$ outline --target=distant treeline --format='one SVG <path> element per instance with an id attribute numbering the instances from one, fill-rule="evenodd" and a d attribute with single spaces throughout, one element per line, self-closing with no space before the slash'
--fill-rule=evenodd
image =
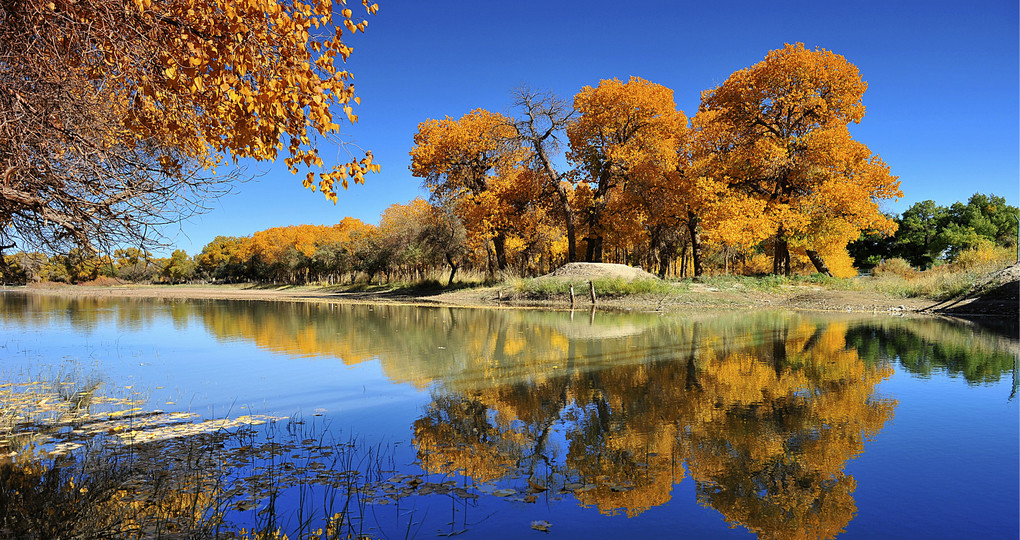
<path id="1" fill-rule="evenodd" d="M 894 235 L 888 236 L 866 234 L 847 247 L 858 269 L 870 269 L 884 260 L 900 258 L 909 262 L 911 266 L 922 270 L 954 261 L 966 250 L 988 250 L 993 247 L 1016 249 L 1018 229 L 1018 207 L 1008 205 L 1003 197 L 976 193 L 966 203 L 956 202 L 949 206 L 939 206 L 932 199 L 916 203 L 900 215 L 891 216 L 898 227 Z"/>
<path id="2" fill-rule="evenodd" d="M 4 257 L 3 279 L 7 284 L 46 281 L 76 283 L 106 278 L 149 283 L 182 283 L 187 281 L 350 284 L 359 281 L 417 281 L 441 275 L 449 283 L 463 269 L 479 274 L 489 271 L 486 249 L 468 243 L 463 226 L 457 216 L 420 198 L 406 204 L 394 204 L 384 211 L 377 226 L 349 217 L 334 225 L 298 225 L 272 228 L 242 237 L 218 236 L 193 257 L 178 249 L 168 258 L 157 258 L 137 248 L 120 248 L 108 255 L 90 255 L 79 249 L 51 256 L 36 252 L 20 252 Z M 888 216 L 899 226 L 895 234 L 885 238 L 867 234 L 848 246 L 858 269 L 869 269 L 884 260 L 901 257 L 919 269 L 953 262 L 964 253 L 1016 250 L 1017 208 L 1006 204 L 1003 197 L 978 193 L 965 202 L 940 207 L 932 201 L 917 202 L 901 215 Z M 708 246 L 704 262 L 706 274 L 764 274 L 770 272 L 770 251 L 766 245 L 742 251 L 728 246 Z M 566 262 L 566 255 L 530 254 L 523 250 L 512 250 L 515 273 L 524 276 L 546 273 Z M 632 261 L 652 271 L 659 264 L 655 257 Z M 813 271 L 808 263 L 798 268 L 803 274 Z M 678 259 L 672 268 L 683 268 Z"/>

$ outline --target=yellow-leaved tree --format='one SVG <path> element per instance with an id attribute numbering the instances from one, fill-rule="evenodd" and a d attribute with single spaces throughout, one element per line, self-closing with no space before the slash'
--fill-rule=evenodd
<path id="1" fill-rule="evenodd" d="M 614 203 L 620 211 L 637 208 L 624 200 L 634 168 L 651 163 L 667 168 L 674 156 L 678 140 L 686 129 L 687 121 L 683 113 L 676 109 L 671 89 L 633 76 L 626 84 L 616 79 L 601 81 L 597 87 L 585 87 L 574 97 L 574 107 L 579 117 L 567 127 L 570 149 L 566 158 L 579 169 L 579 182 L 586 184 L 591 193 L 590 206 L 579 210 L 584 213 L 586 256 L 587 262 L 602 262 L 604 238 L 611 229 L 606 226 L 609 206 Z M 613 219 L 619 221 L 623 216 L 614 212 Z"/>
<path id="2" fill-rule="evenodd" d="M 509 184 L 516 182 L 528 152 L 520 144 L 513 121 L 501 114 L 477 108 L 459 119 L 430 120 L 420 123 L 414 138 L 414 148 L 410 151 L 412 175 L 423 179 L 424 186 L 430 191 L 432 200 L 439 206 L 453 205 L 467 230 L 469 244 L 481 245 L 492 255 L 500 271 L 507 268 L 507 242 L 513 228 L 512 208 L 502 194 L 514 191 Z"/>
<path id="3" fill-rule="evenodd" d="M 892 233 L 896 226 L 878 210 L 878 200 L 903 196 L 896 176 L 890 175 L 889 167 L 863 144 L 851 138 L 847 125 L 860 122 L 866 111 L 861 99 L 867 87 L 857 68 L 842 56 L 823 49 L 809 50 L 799 43 L 770 52 L 762 62 L 734 73 L 721 86 L 703 93 L 700 114 L 710 115 L 718 145 L 711 168 L 716 178 L 725 178 L 730 187 L 761 201 L 775 245 L 773 272 L 790 274 L 790 244 L 804 248 L 819 272 L 830 273 L 817 249 L 816 245 L 838 243 L 841 250 L 864 229 Z"/>
<path id="4" fill-rule="evenodd" d="M 21 243 L 62 246 L 150 242 L 157 226 L 201 209 L 202 200 L 223 190 L 231 176 L 213 176 L 216 166 L 241 159 L 272 161 L 283 155 L 290 171 L 324 166 L 316 141 L 339 133 L 337 114 L 352 122 L 357 118 L 351 106 L 359 102 L 344 64 L 353 50 L 344 40 L 367 27 L 342 0 L 209 0 L 28 0 L 0 5 L 0 176 L 0 241 L 8 247 Z M 335 202 L 337 189 L 378 169 L 368 153 L 306 175 L 304 182 Z M 379 7 L 364 0 L 365 11 L 373 15 Z"/>

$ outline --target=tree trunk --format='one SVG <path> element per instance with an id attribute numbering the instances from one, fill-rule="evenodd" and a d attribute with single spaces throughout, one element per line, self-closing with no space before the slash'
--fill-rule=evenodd
<path id="1" fill-rule="evenodd" d="M 692 251 L 692 257 L 694 277 L 697 278 L 701 276 L 703 272 L 702 255 L 702 249 L 700 235 L 700 227 L 699 225 L 700 219 L 689 212 L 687 224 L 690 236 Z"/>
<path id="2" fill-rule="evenodd" d="M 450 277 L 448 283 L 448 287 L 452 285 L 455 274 L 458 268 L 458 265 L 456 265 L 452 257 L 447 253 L 445 257 L 448 263 L 451 268 L 451 272 Z"/>
<path id="3" fill-rule="evenodd" d="M 586 245 L 586 262 L 592 262 L 599 263 L 603 262 L 602 237 L 585 237 Z"/>
<path id="4" fill-rule="evenodd" d="M 779 275 L 781 273 L 789 277 L 791 273 L 790 253 L 789 255 L 788 241 L 785 236 L 785 231 L 781 225 L 775 238 L 773 274 Z"/>
<path id="5" fill-rule="evenodd" d="M 568 262 L 577 262 L 576 247 L 576 238 L 574 220 L 574 215 L 569 201 L 569 197 L 566 190 L 566 182 L 560 181 L 557 186 L 556 190 L 559 196 L 564 213 L 568 244 Z"/>
<path id="6" fill-rule="evenodd" d="M 589 236 L 585 238 L 587 244 L 586 249 L 586 261 L 599 263 L 603 262 L 603 239 L 600 226 L 604 201 L 600 200 L 600 191 L 596 189 L 595 200 L 591 209 L 587 217 L 588 230 Z"/>
<path id="7" fill-rule="evenodd" d="M 808 257 L 818 272 L 827 276 L 832 277 L 832 273 L 828 268 L 823 259 L 817 251 L 809 249 L 805 251 Z"/>
<path id="8" fill-rule="evenodd" d="M 490 277 L 495 275 L 495 269 L 493 251 L 492 244 L 489 242 L 484 242 L 487 258 L 487 272 Z"/>
<path id="9" fill-rule="evenodd" d="M 507 265 L 505 250 L 505 244 L 506 238 L 505 233 L 499 232 L 493 239 L 493 245 L 495 252 L 496 260 L 498 269 L 502 271 L 506 269 Z"/>
<path id="10" fill-rule="evenodd" d="M 663 245 L 659 252 L 658 263 L 658 275 L 660 279 L 665 279 L 671 262 L 676 257 L 676 247 L 673 243 L 668 243 Z"/>

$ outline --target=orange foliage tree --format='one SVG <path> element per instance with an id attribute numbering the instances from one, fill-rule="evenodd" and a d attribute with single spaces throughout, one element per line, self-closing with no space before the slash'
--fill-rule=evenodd
<path id="1" fill-rule="evenodd" d="M 145 243 L 153 233 L 152 226 L 199 209 L 203 198 L 223 187 L 209 171 L 231 159 L 275 160 L 282 151 L 288 168 L 296 174 L 301 166 L 322 167 L 315 138 L 338 133 L 333 107 L 339 107 L 351 122 L 357 120 L 351 105 L 357 102 L 349 73 L 341 67 L 352 51 L 343 34 L 366 30 L 367 21 L 358 21 L 343 0 L 335 11 L 333 1 L 215 0 L 206 3 L 189 0 L 30 0 L 2 6 L 0 33 L 0 171 L 0 234 L 5 242 L 38 242 L 57 247 L 70 243 L 84 246 L 112 242 Z M 338 187 L 378 169 L 370 154 L 305 177 L 305 186 L 314 186 L 335 202 Z M 367 13 L 375 13 L 378 5 L 362 1 Z"/>
<path id="2" fill-rule="evenodd" d="M 513 228 L 513 215 L 507 200 L 500 193 L 515 191 L 513 186 L 521 172 L 520 166 L 527 153 L 519 143 L 513 121 L 502 114 L 477 109 L 458 119 L 429 120 L 420 124 L 414 138 L 414 147 L 410 153 L 412 174 L 423 179 L 425 187 L 430 191 L 432 199 L 440 205 L 453 204 L 471 236 L 470 242 L 483 245 L 495 258 L 496 264 L 501 271 L 507 268 L 506 244 Z"/>
<path id="3" fill-rule="evenodd" d="M 889 174 L 889 167 L 849 134 L 848 123 L 859 123 L 865 112 L 861 99 L 867 87 L 856 67 L 841 56 L 823 49 L 812 51 L 798 43 L 770 52 L 762 62 L 733 74 L 720 86 L 703 94 L 700 112 L 711 113 L 722 140 L 714 167 L 716 176 L 728 179 L 729 184 L 763 201 L 775 244 L 773 272 L 790 274 L 789 241 L 804 246 L 819 272 L 830 273 L 812 246 L 824 238 L 831 241 L 844 235 L 823 235 L 835 221 L 856 228 L 891 232 L 894 225 L 878 211 L 877 200 L 902 196 L 897 178 Z"/>
<path id="4" fill-rule="evenodd" d="M 675 152 L 676 144 L 687 124 L 685 115 L 676 109 L 671 89 L 635 77 L 624 83 L 615 79 L 601 81 L 598 87 L 585 87 L 574 97 L 574 106 L 579 116 L 567 129 L 570 146 L 567 158 L 578 167 L 580 174 L 578 181 L 588 185 L 591 192 L 591 204 L 585 210 L 586 240 L 586 261 L 602 263 L 604 238 L 609 231 L 604 222 L 607 218 L 607 208 L 613 198 L 623 198 L 633 170 L 640 165 L 649 163 L 666 166 Z M 625 201 L 620 201 L 620 208 L 627 208 Z"/>

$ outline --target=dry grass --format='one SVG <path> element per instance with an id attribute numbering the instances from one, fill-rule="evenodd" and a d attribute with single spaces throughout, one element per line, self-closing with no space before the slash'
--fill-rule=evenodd
<path id="1" fill-rule="evenodd" d="M 953 263 L 939 266 L 923 271 L 918 271 L 899 263 L 897 259 L 887 261 L 885 267 L 875 273 L 872 277 L 859 280 L 861 289 L 905 297 L 921 297 L 936 300 L 945 300 L 976 293 L 996 273 L 1015 263 L 1015 252 L 1008 248 L 992 248 L 980 248 L 962 253 Z"/>

